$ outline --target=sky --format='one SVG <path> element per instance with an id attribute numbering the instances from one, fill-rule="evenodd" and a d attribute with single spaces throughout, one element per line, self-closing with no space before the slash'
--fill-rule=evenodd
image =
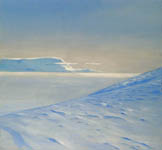
<path id="1" fill-rule="evenodd" d="M 72 63 L 74 68 L 76 67 L 93 69 L 101 72 L 120 73 L 135 73 L 144 72 L 162 66 L 162 0 L 0 0 L 0 58 L 14 58 L 43 57 L 61 57 L 67 62 Z"/>

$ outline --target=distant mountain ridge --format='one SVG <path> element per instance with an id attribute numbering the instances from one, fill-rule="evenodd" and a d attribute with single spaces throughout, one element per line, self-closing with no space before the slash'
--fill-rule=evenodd
<path id="1" fill-rule="evenodd" d="M 6 58 L 0 59 L 0 72 L 93 72 L 89 69 L 74 69 L 70 64 L 65 62 L 63 59 L 59 58 L 52 58 L 48 57 L 50 58 Z"/>

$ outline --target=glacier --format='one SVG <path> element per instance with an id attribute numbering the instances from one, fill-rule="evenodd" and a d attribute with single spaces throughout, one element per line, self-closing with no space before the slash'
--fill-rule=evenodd
<path id="1" fill-rule="evenodd" d="M 19 111 L 0 116 L 0 149 L 3 150 L 74 150 L 83 150 L 161 150 L 162 146 L 162 116 L 162 68 L 159 68 L 153 71 L 148 72 L 113 85 L 88 95 L 88 96 L 51 105 Z"/>
<path id="2" fill-rule="evenodd" d="M 42 57 L 38 58 L 4 58 L 0 59 L 0 71 L 3 72 L 93 72 L 92 70 L 88 69 L 74 69 L 70 64 L 65 62 L 63 59 L 59 58 L 52 57 L 46 58 L 44 57 L 40 58 Z"/>

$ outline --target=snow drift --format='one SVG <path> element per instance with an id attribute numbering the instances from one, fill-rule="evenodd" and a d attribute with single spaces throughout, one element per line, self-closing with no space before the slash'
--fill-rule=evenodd
<path id="1" fill-rule="evenodd" d="M 162 137 L 162 126 L 161 128 L 162 120 L 161 116 L 162 114 L 162 68 L 158 69 L 141 75 L 122 82 L 99 91 L 77 100 L 66 101 L 58 104 L 11 113 L 0 117 L 0 149 L 5 150 L 72 150 L 146 150 L 161 150 L 162 145 L 161 141 Z"/>

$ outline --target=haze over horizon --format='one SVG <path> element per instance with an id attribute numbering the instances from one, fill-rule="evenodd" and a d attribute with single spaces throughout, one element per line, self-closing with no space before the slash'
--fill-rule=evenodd
<path id="1" fill-rule="evenodd" d="M 97 70 L 102 72 L 129 73 L 136 73 L 148 71 L 162 66 L 162 22 L 161 18 L 162 10 L 162 0 L 138 0 L 134 1 L 130 0 L 80 0 L 45 0 L 47 1 L 39 0 L 1 0 L 0 5 L 0 12 L 1 16 L 0 27 L 0 58 L 14 58 L 51 57 L 59 57 L 70 63 L 75 68 L 87 68 Z"/>

